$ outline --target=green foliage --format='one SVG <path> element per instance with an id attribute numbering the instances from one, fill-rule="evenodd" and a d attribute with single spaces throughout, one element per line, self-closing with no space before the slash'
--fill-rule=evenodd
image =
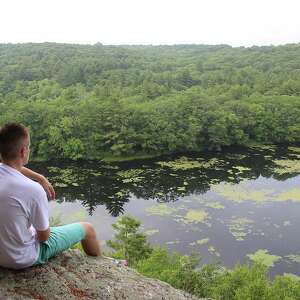
<path id="1" fill-rule="evenodd" d="M 197 151 L 205 149 L 219 149 L 231 145 L 247 145 L 252 142 L 265 143 L 277 143 L 300 142 L 300 74 L 299 70 L 300 52 L 300 44 L 271 47 L 234 48 L 224 45 L 215 46 L 193 45 L 161 46 L 106 46 L 72 45 L 46 43 L 42 44 L 0 44 L 0 125 L 12 121 L 22 122 L 32 130 L 32 157 L 46 159 L 62 158 L 79 159 L 101 159 L 105 157 L 121 157 L 145 155 L 156 155 L 176 152 Z"/>
<path id="2" fill-rule="evenodd" d="M 293 300 L 300 299 L 300 285 L 299 280 L 294 279 L 287 276 L 276 276 L 273 282 L 272 283 L 271 288 L 269 294 L 269 299 L 276 300 Z"/>
<path id="3" fill-rule="evenodd" d="M 166 248 L 155 247 L 149 258 L 141 260 L 135 266 L 137 270 L 145 276 L 159 279 L 166 282 L 179 289 L 182 289 L 196 295 L 205 295 L 209 293 L 210 289 L 210 284 L 216 280 L 220 274 L 218 265 L 209 265 L 205 266 L 200 269 L 196 269 L 200 259 L 196 255 L 188 256 L 174 252 L 169 254 Z"/>
<path id="4" fill-rule="evenodd" d="M 77 249 L 83 253 L 85 253 L 81 243 L 78 243 L 74 244 L 71 248 L 73 249 Z"/>
<path id="5" fill-rule="evenodd" d="M 278 276 L 272 281 L 268 278 L 267 269 L 263 264 L 243 265 L 237 264 L 233 270 L 226 270 L 218 265 L 210 264 L 201 267 L 197 267 L 199 260 L 193 256 L 189 257 L 174 253 L 169 254 L 167 250 L 162 248 L 154 248 L 149 258 L 139 261 L 135 266 L 138 271 L 146 276 L 154 278 L 167 282 L 175 287 L 186 291 L 199 297 L 207 297 L 219 300 L 294 300 L 300 299 L 300 284 L 298 280 L 285 276 Z"/>
<path id="6" fill-rule="evenodd" d="M 114 257 L 121 258 L 127 258 L 136 269 L 145 276 L 158 279 L 167 282 L 176 288 L 184 290 L 199 297 L 207 297 L 217 300 L 296 300 L 300 299 L 300 281 L 292 276 L 276 276 L 273 281 L 268 278 L 268 267 L 262 264 L 257 263 L 250 265 L 243 265 L 237 264 L 233 270 L 228 270 L 216 264 L 199 265 L 200 260 L 198 256 L 194 254 L 190 256 L 182 255 L 176 252 L 170 253 L 165 248 L 157 247 L 151 248 L 146 241 L 145 235 L 138 233 L 140 222 L 129 216 L 124 216 L 116 222 L 113 226 L 117 233 L 114 241 L 109 241 L 109 245 L 115 250 Z"/>
<path id="7" fill-rule="evenodd" d="M 217 299 L 224 300 L 245 300 L 252 299 L 271 300 L 268 297 L 269 285 L 266 274 L 266 268 L 259 264 L 250 266 L 246 265 L 242 266 L 238 264 L 235 267 L 233 271 L 226 271 L 223 275 L 218 278 L 213 287 L 211 296 Z"/>
<path id="8" fill-rule="evenodd" d="M 106 244 L 116 251 L 112 255 L 117 258 L 125 258 L 128 262 L 129 265 L 135 265 L 139 260 L 144 259 L 148 257 L 152 251 L 152 249 L 146 239 L 146 235 L 138 232 L 140 224 L 139 221 L 129 216 L 122 216 L 116 223 L 112 225 L 114 229 L 117 233 L 115 235 L 115 240 L 108 240 Z"/>
<path id="9" fill-rule="evenodd" d="M 181 256 L 180 254 L 176 253 L 169 254 L 165 248 L 155 248 L 149 258 L 139 261 L 136 266 L 136 269 L 143 274 L 149 277 L 158 278 L 163 281 L 167 282 L 177 287 L 182 278 L 181 278 L 187 270 L 191 271 L 197 261 L 193 261 L 187 256 Z"/>

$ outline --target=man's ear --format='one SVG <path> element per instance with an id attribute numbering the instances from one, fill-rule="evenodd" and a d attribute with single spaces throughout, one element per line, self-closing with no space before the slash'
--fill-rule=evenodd
<path id="1" fill-rule="evenodd" d="M 26 148 L 25 150 L 26 147 L 24 146 L 22 146 L 20 150 L 20 155 L 22 159 L 25 157 Z"/>

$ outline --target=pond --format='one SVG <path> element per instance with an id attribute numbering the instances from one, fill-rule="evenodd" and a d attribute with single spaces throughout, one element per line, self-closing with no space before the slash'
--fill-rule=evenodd
<path id="1" fill-rule="evenodd" d="M 228 267 L 232 267 L 238 262 L 244 263 L 254 260 L 259 260 L 269 266 L 271 275 L 289 273 L 300 275 L 300 148 L 280 146 L 255 146 L 247 149 L 240 148 L 228 149 L 222 152 L 168 156 L 152 159 L 118 163 L 109 163 L 91 161 L 69 162 L 32 162 L 30 167 L 46 175 L 54 185 L 57 193 L 57 200 L 50 202 L 51 215 L 54 220 L 59 219 L 64 223 L 79 221 L 90 221 L 96 228 L 99 240 L 105 245 L 105 240 L 111 239 L 114 233 L 111 226 L 122 214 L 129 214 L 140 220 L 151 244 L 164 246 L 171 250 L 175 250 L 185 254 L 198 253 L 202 258 L 202 263 L 219 262 Z"/>

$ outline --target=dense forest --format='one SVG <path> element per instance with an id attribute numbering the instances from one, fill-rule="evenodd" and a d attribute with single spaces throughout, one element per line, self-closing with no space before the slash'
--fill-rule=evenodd
<path id="1" fill-rule="evenodd" d="M 37 159 L 51 159 L 55 157 L 77 159 L 83 158 L 98 159 L 105 157 L 122 157 L 217 149 L 231 145 L 248 145 L 252 143 L 289 143 L 300 142 L 300 44 L 291 44 L 283 46 L 253 47 L 247 48 L 243 47 L 235 48 L 225 45 L 212 46 L 200 45 L 150 46 L 105 46 L 100 43 L 93 45 L 79 45 L 45 43 L 41 44 L 0 44 L 0 125 L 13 121 L 22 122 L 32 130 L 32 156 Z"/>

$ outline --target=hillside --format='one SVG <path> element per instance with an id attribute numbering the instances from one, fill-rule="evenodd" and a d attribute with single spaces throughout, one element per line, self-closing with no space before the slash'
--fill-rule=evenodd
<path id="1" fill-rule="evenodd" d="M 0 125 L 10 121 L 21 121 L 33 130 L 32 156 L 36 158 L 50 159 L 58 157 L 76 159 L 84 158 L 99 159 L 109 156 L 155 155 L 165 153 L 218 149 L 231 145 L 247 145 L 253 142 L 260 143 L 292 143 L 300 141 L 300 44 L 293 44 L 282 46 L 254 47 L 248 48 L 243 47 L 235 48 L 225 45 L 211 46 L 199 45 L 149 46 L 128 46 L 78 45 L 46 43 L 42 44 L 0 44 Z"/>

